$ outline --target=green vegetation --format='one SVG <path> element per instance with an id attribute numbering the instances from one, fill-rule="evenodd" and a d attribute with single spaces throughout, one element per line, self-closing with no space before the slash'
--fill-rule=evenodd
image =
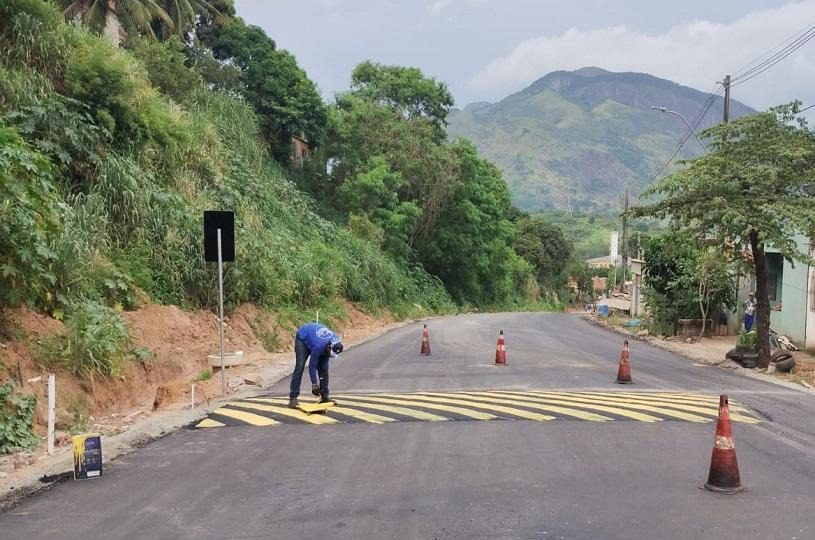
<path id="1" fill-rule="evenodd" d="M 107 377 L 119 376 L 124 362 L 131 353 L 130 340 L 127 326 L 120 316 L 112 309 L 92 301 L 86 301 L 70 307 L 65 324 L 65 331 L 44 346 L 46 361 L 62 366 L 78 376 L 89 377 L 96 375 Z"/>
<path id="2" fill-rule="evenodd" d="M 768 273 L 766 249 L 772 246 L 788 261 L 813 262 L 808 254 L 799 251 L 794 237 L 803 234 L 811 235 L 815 229 L 815 206 L 811 203 L 815 195 L 815 134 L 797 114 L 800 106 L 798 102 L 707 129 L 702 135 L 710 140 L 710 153 L 687 164 L 686 168 L 664 179 L 650 189 L 646 194 L 660 197 L 659 202 L 633 209 L 632 215 L 671 219 L 674 228 L 683 228 L 693 238 L 706 238 L 715 245 L 720 260 L 725 260 L 746 245 L 750 245 L 756 279 L 757 318 L 756 323 L 760 367 L 766 367 L 770 361 L 769 338 L 770 308 L 768 296 Z"/>
<path id="3" fill-rule="evenodd" d="M 646 324 L 654 334 L 674 335 L 678 327 L 678 320 L 682 318 L 718 320 L 718 315 L 735 307 L 735 280 L 733 276 L 734 264 L 725 257 L 714 254 L 709 247 L 701 244 L 688 234 L 673 232 L 654 237 L 646 244 L 644 273 L 645 287 L 644 293 L 648 311 Z"/>
<path id="4" fill-rule="evenodd" d="M 81 376 L 116 376 L 128 359 L 145 360 L 150 352 L 131 348 L 128 330 L 118 311 L 135 308 L 141 298 L 188 307 L 212 308 L 216 300 L 216 270 L 202 261 L 201 212 L 209 207 L 236 209 L 238 262 L 227 266 L 225 277 L 228 308 L 251 301 L 266 309 L 293 313 L 332 312 L 344 297 L 373 311 L 385 308 L 402 318 L 417 313 L 450 311 L 456 308 L 441 283 L 418 266 L 396 262 L 376 246 L 314 213 L 314 204 L 289 181 L 289 171 L 270 157 L 267 139 L 263 118 L 241 95 L 211 89 L 203 73 L 186 65 L 188 49 L 175 38 L 166 41 L 126 40 L 134 49 L 118 48 L 110 41 L 64 23 L 60 11 L 42 0 L 14 0 L 0 5 L 0 202 L 0 308 L 24 304 L 66 321 L 66 331 L 44 347 L 46 362 L 61 365 Z"/>
<path id="5" fill-rule="evenodd" d="M 537 301 L 539 295 L 530 266 L 513 249 L 513 229 L 509 191 L 498 170 L 479 155 L 468 141 L 449 143 L 442 128 L 453 99 L 444 84 L 424 76 L 419 70 L 364 62 L 353 71 L 351 91 L 339 96 L 331 108 L 323 147 L 311 159 L 299 179 L 300 185 L 315 196 L 323 211 L 358 236 L 380 247 L 395 260 L 407 265 L 420 265 L 440 280 L 458 303 L 483 306 L 510 305 Z"/>
<path id="6" fill-rule="evenodd" d="M 200 371 L 196 377 L 195 376 L 194 382 L 201 382 L 206 381 L 211 379 L 213 374 L 211 369 L 207 368 Z"/>
<path id="7" fill-rule="evenodd" d="M 0 384 L 0 454 L 28 448 L 36 444 L 39 439 L 32 433 L 32 425 L 37 398 L 32 395 L 24 395 L 14 392 L 14 383 Z"/>

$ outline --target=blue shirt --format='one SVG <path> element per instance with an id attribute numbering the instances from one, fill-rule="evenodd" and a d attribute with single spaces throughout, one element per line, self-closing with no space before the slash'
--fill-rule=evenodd
<path id="1" fill-rule="evenodd" d="M 338 339 L 337 335 L 325 326 L 318 323 L 309 323 L 300 327 L 296 333 L 296 338 L 305 343 L 309 351 L 309 374 L 312 384 L 317 384 L 318 379 L 317 374 L 317 366 L 319 358 L 325 356 L 330 356 L 330 353 L 326 351 L 333 340 Z"/>

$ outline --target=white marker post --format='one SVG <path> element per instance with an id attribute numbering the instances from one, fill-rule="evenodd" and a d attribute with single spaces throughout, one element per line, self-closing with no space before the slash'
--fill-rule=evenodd
<path id="1" fill-rule="evenodd" d="M 221 379 L 222 395 L 226 395 L 225 367 L 224 352 L 224 334 L 223 311 L 223 267 L 222 254 L 221 229 L 217 228 L 217 235 L 218 266 L 219 286 L 219 319 L 220 341 L 220 359 Z"/>
<path id="2" fill-rule="evenodd" d="M 195 407 L 195 384 L 193 383 L 191 387 L 191 409 L 192 411 Z"/>
<path id="3" fill-rule="evenodd" d="M 55 407 L 56 403 L 55 376 L 54 374 L 48 374 L 48 420 L 47 451 L 48 455 L 52 455 L 54 451 L 55 429 Z"/>

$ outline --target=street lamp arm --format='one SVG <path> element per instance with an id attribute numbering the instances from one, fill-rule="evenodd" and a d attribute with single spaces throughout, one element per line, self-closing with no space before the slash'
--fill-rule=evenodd
<path id="1" fill-rule="evenodd" d="M 663 106 L 652 106 L 651 109 L 656 110 L 663 113 L 671 114 L 677 116 L 682 119 L 685 124 L 691 133 L 693 134 L 697 141 L 706 153 L 708 153 L 708 150 L 686 118 L 680 113 L 676 111 L 668 109 Z"/>

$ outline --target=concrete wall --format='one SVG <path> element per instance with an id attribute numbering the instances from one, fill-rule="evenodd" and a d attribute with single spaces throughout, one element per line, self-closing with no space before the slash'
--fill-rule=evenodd
<path id="1" fill-rule="evenodd" d="M 794 264 L 784 261 L 782 271 L 778 278 L 778 291 L 776 297 L 776 302 L 771 302 L 771 305 L 776 305 L 780 302 L 782 307 L 781 311 L 771 311 L 771 326 L 776 332 L 788 336 L 797 346 L 805 346 L 805 342 L 809 341 L 807 329 L 810 311 L 809 304 L 811 300 L 809 292 L 810 274 L 810 265 L 803 263 Z M 803 253 L 808 253 L 808 241 L 801 236 L 798 240 L 799 248 Z"/>

